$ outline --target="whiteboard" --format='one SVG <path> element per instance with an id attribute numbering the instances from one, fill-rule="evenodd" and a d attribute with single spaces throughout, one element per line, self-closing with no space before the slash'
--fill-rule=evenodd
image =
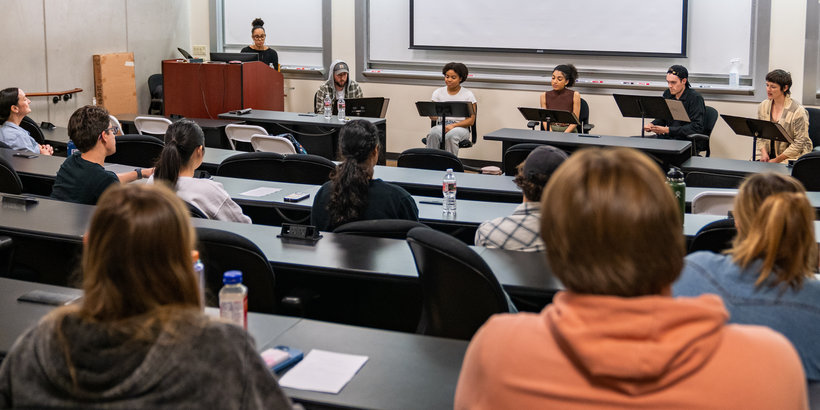
<path id="1" fill-rule="evenodd" d="M 265 23 L 264 27 L 266 32 L 266 44 L 276 49 L 277 46 L 292 47 L 322 47 L 323 22 L 322 9 L 322 0 L 223 0 L 223 15 L 224 41 L 225 45 L 248 45 L 252 44 L 251 32 L 253 19 L 258 17 L 263 19 Z"/>
<path id="2" fill-rule="evenodd" d="M 638 54 L 685 56 L 685 35 L 686 0 L 539 0 L 448 0 L 446 8 L 441 7 L 441 0 L 411 0 L 411 48 L 459 48 L 513 50 L 536 52 L 552 51 L 569 53 Z"/>
<path id="3" fill-rule="evenodd" d="M 461 61 L 468 65 L 513 70 L 540 70 L 570 61 L 584 71 L 619 72 L 639 73 L 665 71 L 671 64 L 682 64 L 687 66 L 691 74 L 706 75 L 727 75 L 731 67 L 730 61 L 735 58 L 740 59 L 740 75 L 749 75 L 753 53 L 753 22 L 756 16 L 756 0 L 688 0 L 687 58 L 570 55 L 564 54 L 527 54 L 504 52 L 436 50 L 410 49 L 410 9 L 409 0 L 376 0 L 368 2 L 368 16 L 367 59 L 368 64 L 416 67 L 453 61 Z M 473 25 L 491 30 L 495 25 L 495 16 L 484 12 Z M 576 20 L 578 29 L 591 30 L 579 12 L 571 17 Z M 518 11 L 523 16 L 529 5 L 536 5 L 545 0 L 526 0 L 527 5 Z M 636 29 L 646 37 L 651 37 L 652 33 Z M 453 12 L 449 4 L 441 10 Z M 563 1 L 564 5 L 572 5 L 573 1 Z M 541 16 L 542 21 L 547 22 L 547 16 Z M 630 10 L 623 10 L 620 14 L 626 14 Z M 617 3 L 623 0 L 608 0 Z"/>

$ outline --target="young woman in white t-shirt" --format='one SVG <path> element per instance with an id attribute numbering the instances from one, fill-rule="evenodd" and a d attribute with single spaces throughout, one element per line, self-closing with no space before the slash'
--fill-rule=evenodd
<path id="1" fill-rule="evenodd" d="M 449 62 L 442 69 L 446 86 L 436 89 L 432 95 L 432 101 L 438 102 L 461 101 L 472 102 L 473 114 L 468 118 L 460 117 L 446 118 L 445 133 L 446 131 L 444 149 L 457 155 L 460 141 L 470 138 L 471 134 L 470 127 L 475 123 L 477 108 L 476 99 L 471 91 L 461 86 L 468 76 L 468 69 L 463 63 Z M 427 136 L 427 148 L 440 148 L 442 131 L 441 124 L 437 123 L 430 131 Z M 438 120 L 438 117 L 431 117 L 432 120 Z"/>

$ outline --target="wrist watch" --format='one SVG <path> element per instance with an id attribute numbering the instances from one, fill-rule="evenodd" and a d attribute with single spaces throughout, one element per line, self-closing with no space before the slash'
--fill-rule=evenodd
<path id="1" fill-rule="evenodd" d="M 136 172 L 137 176 L 137 180 L 142 179 L 143 177 L 142 170 L 141 168 L 137 168 L 133 170 Z"/>

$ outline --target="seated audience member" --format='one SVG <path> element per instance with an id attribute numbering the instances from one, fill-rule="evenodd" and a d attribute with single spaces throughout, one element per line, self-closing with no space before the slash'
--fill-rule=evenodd
<path id="1" fill-rule="evenodd" d="M 709 293 L 717 294 L 724 300 L 730 313 L 730 321 L 734 323 L 762 325 L 778 331 L 790 340 L 800 355 L 807 379 L 820 382 L 820 347 L 817 343 L 817 337 L 820 333 L 820 281 L 813 276 L 818 267 L 818 255 L 814 229 L 815 212 L 809 201 L 801 184 L 791 177 L 773 174 L 756 174 L 747 179 L 741 186 L 734 207 L 735 223 L 738 233 L 730 250 L 725 254 L 698 252 L 688 255 L 681 277 L 673 286 L 673 295 L 693 296 Z"/>
<path id="2" fill-rule="evenodd" d="M 757 149 L 757 160 L 765 162 L 784 162 L 790 159 L 794 160 L 805 154 L 812 152 L 813 145 L 809 135 L 809 120 L 807 110 L 790 97 L 792 82 L 791 74 L 784 70 L 778 69 L 769 72 L 766 76 L 767 99 L 760 103 L 758 109 L 758 119 L 776 122 L 783 126 L 788 136 L 792 138 L 792 143 L 775 141 L 764 139 L 757 139 L 756 145 Z"/>
<path id="3" fill-rule="evenodd" d="M 373 179 L 374 167 L 378 160 L 379 150 L 378 131 L 374 125 L 364 120 L 353 120 L 344 125 L 341 129 L 339 137 L 339 150 L 344 160 L 331 174 L 331 180 L 325 183 L 316 194 L 311 213 L 311 224 L 324 231 L 330 231 L 343 224 L 357 220 L 394 219 L 418 220 L 418 209 L 414 200 L 403 188 L 385 182 L 380 179 Z"/>
<path id="4" fill-rule="evenodd" d="M 433 92 L 431 100 L 435 102 L 470 102 L 473 106 L 473 115 L 467 118 L 457 117 L 446 117 L 444 149 L 456 155 L 459 149 L 459 142 L 472 137 L 470 128 L 476 121 L 477 101 L 471 90 L 460 86 L 468 77 L 468 68 L 463 63 L 450 62 L 445 65 L 442 70 L 445 82 L 445 87 L 438 88 Z M 427 148 L 440 148 L 442 136 L 441 124 L 437 123 L 429 132 L 427 136 Z M 431 120 L 438 120 L 435 116 Z"/>
<path id="5" fill-rule="evenodd" d="M 314 99 L 314 113 L 322 113 L 324 108 L 324 95 L 329 94 L 332 101 L 332 107 L 336 107 L 337 101 L 341 96 L 345 99 L 354 98 L 362 98 L 363 94 L 362 90 L 358 83 L 354 80 L 349 78 L 349 66 L 344 60 L 336 60 L 331 64 L 331 68 L 328 73 L 328 80 L 322 84 L 315 94 Z"/>
<path id="6" fill-rule="evenodd" d="M 679 209 L 658 165 L 638 151 L 622 148 L 608 150 L 588 149 L 574 153 L 552 176 L 543 193 L 541 234 L 551 269 L 565 287 L 541 313 L 502 314 L 491 317 L 474 336 L 466 352 L 455 396 L 456 409 L 539 408 L 593 409 L 598 408 L 728 408 L 805 409 L 807 405 L 806 384 L 798 355 L 785 337 L 765 327 L 726 324 L 729 315 L 718 295 L 705 295 L 695 298 L 672 298 L 670 288 L 683 267 L 684 246 Z"/>
<path id="7" fill-rule="evenodd" d="M 83 408 L 88 409 L 181 408 L 290 408 L 291 404 L 257 352 L 252 337 L 240 327 L 204 315 L 192 254 L 196 239 L 185 205 L 165 186 L 134 184 L 109 189 L 101 197 L 84 240 L 82 263 L 84 297 L 76 304 L 56 309 L 18 339 L 0 367 L 0 408 Z"/>
<path id="8" fill-rule="evenodd" d="M 20 150 L 27 150 L 38 154 L 49 155 L 53 155 L 53 148 L 49 145 L 40 145 L 36 141 L 27 131 L 20 127 L 23 118 L 31 112 L 30 101 L 22 90 L 15 87 L 3 89 L 0 93 L 0 133 L 0 142 L 4 143 L 13 149 Z"/>
<path id="9" fill-rule="evenodd" d="M 696 91 L 692 90 L 688 77 L 688 70 L 682 65 L 673 65 L 668 69 L 666 77 L 668 88 L 663 94 L 663 98 L 681 101 L 687 114 L 691 121 L 687 123 L 675 120 L 669 121 L 661 119 L 656 119 L 644 127 L 646 131 L 653 132 L 661 138 L 681 140 L 688 140 L 689 135 L 703 132 L 705 119 L 705 105 L 703 97 Z M 698 147 L 698 151 L 705 151 L 706 147 Z"/>
<path id="10" fill-rule="evenodd" d="M 84 204 L 94 205 L 105 190 L 111 185 L 119 182 L 126 183 L 149 176 L 153 173 L 153 169 L 143 169 L 137 168 L 133 171 L 117 174 L 103 168 L 105 158 L 116 151 L 116 142 L 115 135 L 119 132 L 118 128 L 111 123 L 109 113 L 105 108 L 98 106 L 84 106 L 75 111 L 69 119 L 68 128 L 68 134 L 79 150 L 65 160 L 58 171 L 52 191 L 51 197 L 60 200 Z"/>
<path id="11" fill-rule="evenodd" d="M 577 69 L 571 64 L 563 64 L 556 67 L 552 72 L 551 87 L 552 89 L 541 94 L 540 103 L 541 108 L 548 109 L 567 111 L 574 113 L 576 117 L 580 117 L 581 97 L 579 92 L 568 88 L 573 86 L 578 76 Z M 549 131 L 558 132 L 577 132 L 577 124 L 571 124 L 549 123 Z"/>
<path id="12" fill-rule="evenodd" d="M 512 215 L 498 218 L 482 223 L 477 229 L 475 237 L 475 245 L 521 251 L 544 251 L 544 244 L 539 235 L 540 219 L 541 214 L 540 209 L 541 192 L 553 173 L 566 159 L 568 155 L 561 150 L 551 146 L 539 146 L 528 155 L 525 161 L 518 166 L 518 173 L 513 181 L 521 188 L 523 195 L 523 203 L 516 208 Z"/>
<path id="13" fill-rule="evenodd" d="M 209 179 L 194 178 L 194 172 L 202 164 L 204 153 L 204 134 L 199 125 L 190 120 L 182 119 L 170 125 L 165 135 L 165 146 L 157 162 L 153 176 L 149 179 L 149 183 L 159 180 L 166 182 L 170 187 L 175 187 L 177 195 L 185 201 L 197 207 L 210 219 L 248 223 L 252 220 L 242 213 L 242 209 L 233 201 L 220 183 Z"/>

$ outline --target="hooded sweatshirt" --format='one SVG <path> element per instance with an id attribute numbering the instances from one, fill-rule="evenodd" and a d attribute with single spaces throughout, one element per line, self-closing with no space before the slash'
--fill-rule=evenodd
<path id="1" fill-rule="evenodd" d="M 694 298 L 674 298 L 662 296 L 627 298 L 561 292 L 540 314 L 495 315 L 475 335 L 466 353 L 456 392 L 455 407 L 459 409 L 536 408 L 594 409 L 620 407 L 651 409 L 726 409 L 730 408 L 807 409 L 806 386 L 799 358 L 787 340 L 770 329 L 756 326 L 726 325 L 728 315 L 720 299 L 713 294 Z"/>
<path id="2" fill-rule="evenodd" d="M 331 95 L 332 101 L 332 106 L 336 106 L 337 102 L 337 91 L 335 87 L 334 73 L 336 65 L 339 63 L 343 63 L 349 67 L 349 65 L 343 60 L 334 60 L 328 72 L 328 80 L 322 84 L 316 93 L 314 99 L 314 113 L 320 113 L 323 111 L 324 101 L 324 96 L 326 93 Z M 352 73 L 348 73 L 348 79 L 344 89 L 344 99 L 355 98 L 362 98 L 363 93 L 358 83 L 352 79 Z"/>
<path id="3" fill-rule="evenodd" d="M 16 407 L 39 408 L 47 407 L 124 409 L 141 408 L 217 408 L 221 409 L 260 408 L 278 409 L 292 406 L 256 351 L 251 337 L 242 328 L 213 320 L 196 311 L 174 325 L 175 337 L 161 330 L 153 337 L 138 341 L 112 329 L 110 325 L 83 321 L 73 314 L 66 315 L 62 321 L 63 335 L 68 342 L 66 350 L 56 334 L 56 321 L 50 315 L 19 338 L 0 367 L 0 408 Z M 72 380 L 70 368 L 74 369 L 76 380 Z M 66 357 L 70 358 L 72 366 L 68 365 Z"/>

